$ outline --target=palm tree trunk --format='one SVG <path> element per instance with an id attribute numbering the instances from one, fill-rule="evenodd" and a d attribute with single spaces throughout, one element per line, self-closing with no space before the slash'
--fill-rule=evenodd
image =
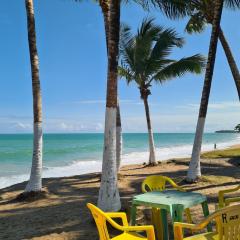
<path id="1" fill-rule="evenodd" d="M 219 34 L 221 17 L 222 13 L 223 4 L 223 0 L 215 0 L 214 16 L 213 23 L 208 55 L 208 59 L 205 76 L 200 107 L 198 121 L 196 130 L 194 143 L 192 153 L 192 155 L 188 171 L 186 182 L 193 182 L 197 180 L 201 176 L 200 157 L 202 142 L 202 140 L 207 112 L 208 105 L 210 92 L 215 62 L 217 47 L 218 38 Z"/>
<path id="2" fill-rule="evenodd" d="M 33 135 L 34 137 L 33 146 L 33 150 L 32 165 L 30 179 L 25 189 L 25 192 L 32 192 L 32 191 L 36 192 L 41 191 L 42 187 L 42 128 L 42 104 L 40 83 L 39 74 L 39 63 L 36 42 L 35 21 L 34 17 L 34 13 L 33 0 L 27 0 L 25 1 L 27 16 L 28 33 L 28 37 L 30 56 L 32 76 L 32 87 L 33 101 L 34 123 L 34 131 Z"/>
<path id="3" fill-rule="evenodd" d="M 99 0 L 99 4 L 102 10 L 103 17 L 104 19 L 104 26 L 105 30 L 106 42 L 107 52 L 108 50 L 108 43 L 109 27 L 109 5 L 108 0 Z"/>
<path id="4" fill-rule="evenodd" d="M 231 71 L 234 79 L 240 101 L 240 76 L 238 68 L 235 61 L 229 45 L 227 41 L 221 28 L 220 26 L 219 38 L 226 55 Z"/>
<path id="5" fill-rule="evenodd" d="M 117 109 L 116 132 L 116 160 L 117 168 L 117 172 L 119 172 L 121 164 L 122 152 L 122 132 L 121 119 L 119 103 L 119 101 L 118 99 Z"/>
<path id="6" fill-rule="evenodd" d="M 98 206 L 105 211 L 118 211 L 121 207 L 120 198 L 117 183 L 116 153 L 116 129 L 117 107 L 117 69 L 118 65 L 119 43 L 120 17 L 120 0 L 110 0 L 109 9 L 109 24 L 108 47 L 108 72 L 106 106 L 105 124 L 104 147 L 102 169 L 101 183 L 99 193 Z"/>
<path id="7" fill-rule="evenodd" d="M 145 110 L 147 123 L 148 130 L 149 142 L 149 152 L 150 150 L 149 159 L 149 164 L 152 165 L 156 165 L 155 149 L 154 142 L 153 134 L 151 124 L 150 114 L 148 102 L 147 96 L 144 96 L 143 98 Z"/>
<path id="8" fill-rule="evenodd" d="M 118 99 L 117 110 L 117 117 L 116 122 L 117 120 L 116 137 L 116 154 L 117 168 L 117 172 L 119 172 L 121 163 L 122 151 L 122 132 L 121 121 L 120 110 L 119 101 Z M 99 3 L 102 10 L 103 15 L 104 19 L 104 23 L 106 39 L 106 44 L 107 50 L 108 52 L 108 44 L 109 26 L 109 8 L 108 1 L 106 0 L 100 0 Z"/>

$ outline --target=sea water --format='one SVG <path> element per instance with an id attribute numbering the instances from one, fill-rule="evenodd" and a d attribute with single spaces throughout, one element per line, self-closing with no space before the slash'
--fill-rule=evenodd
<path id="1" fill-rule="evenodd" d="M 43 177 L 59 177 L 77 175 L 87 173 L 100 171 L 102 158 L 103 146 L 103 134 L 44 134 L 43 168 Z M 28 180 L 31 167 L 32 149 L 33 142 L 31 134 L 0 134 L 0 188 L 4 188 L 13 184 Z M 154 134 L 157 160 L 162 161 L 172 158 L 183 157 L 190 157 L 194 138 L 194 133 L 161 133 L 159 134 Z M 149 157 L 148 150 L 148 135 L 144 133 L 125 133 L 123 136 L 123 148 L 122 165 L 147 162 Z M 206 133 L 204 135 L 202 151 L 213 150 L 215 142 L 218 148 L 225 148 L 240 142 L 240 135 L 236 133 Z"/>

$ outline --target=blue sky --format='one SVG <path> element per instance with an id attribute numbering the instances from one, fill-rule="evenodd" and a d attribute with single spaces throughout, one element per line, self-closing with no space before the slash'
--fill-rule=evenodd
<path id="1" fill-rule="evenodd" d="M 106 56 L 105 39 L 102 15 L 99 6 L 91 1 L 84 1 L 80 4 L 70 0 L 35 0 L 35 11 L 38 47 L 40 62 L 40 75 L 42 87 L 44 126 L 45 132 L 102 132 L 104 124 L 106 85 Z M 0 0 L 0 7 L 0 133 L 19 133 L 32 132 L 32 100 L 30 66 L 27 39 L 25 0 Z M 154 132 L 194 132 L 196 124 L 204 76 L 189 75 L 170 81 L 163 85 L 154 86 L 149 100 Z M 240 111 L 236 89 L 224 53 L 219 43 L 206 127 L 206 131 L 210 132 L 219 129 L 233 128 L 240 120 Z M 138 5 L 131 4 L 122 8 L 121 17 L 122 22 L 128 23 L 135 32 L 144 17 L 151 16 L 155 17 L 157 23 L 166 27 L 174 27 L 179 34 L 185 37 L 186 43 L 184 48 L 175 50 L 172 56 L 176 59 L 198 53 L 207 55 L 209 41 L 210 27 L 203 34 L 191 35 L 184 33 L 185 19 L 178 21 L 170 21 L 157 11 L 146 13 Z M 134 84 L 127 86 L 124 80 L 119 80 L 119 91 L 121 102 L 122 125 L 125 132 L 146 132 L 146 123 L 143 105 L 140 99 L 138 90 Z M 231 46 L 238 65 L 240 66 L 240 31 L 237 31 L 236 25 L 239 21 L 240 12 L 223 11 L 222 27 Z"/>

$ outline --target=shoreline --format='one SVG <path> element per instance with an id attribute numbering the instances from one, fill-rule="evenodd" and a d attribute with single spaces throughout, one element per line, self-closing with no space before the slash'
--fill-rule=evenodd
<path id="1" fill-rule="evenodd" d="M 74 161 L 69 165 L 54 167 L 46 167 L 48 168 L 43 167 L 43 178 L 46 179 L 68 177 L 77 176 L 81 176 L 87 174 L 96 173 L 100 173 L 101 169 L 102 163 L 101 161 L 93 160 L 88 161 Z M 141 165 L 147 163 L 148 152 L 131 152 L 123 155 L 122 163 L 122 167 L 127 166 L 139 164 Z M 18 175 L 0 177 L 0 190 L 9 187 L 13 186 L 13 185 L 28 181 L 29 174 L 22 174 Z M 177 153 L 170 156 L 167 155 L 161 159 L 157 160 L 157 162 L 166 162 L 172 159 L 188 159 L 192 156 L 189 154 L 185 154 Z M 226 142 L 218 144 L 223 147 L 220 147 L 215 150 L 220 150 L 231 149 L 240 147 L 240 144 L 232 143 L 229 144 Z M 212 145 L 208 144 L 204 144 L 202 154 L 207 152 L 216 151 L 213 149 L 209 150 Z M 179 149 L 183 148 L 187 146 L 192 148 L 192 145 L 181 145 L 177 146 L 174 146 L 173 149 Z M 158 152 L 164 151 L 166 148 L 156 148 Z M 139 160 L 129 162 L 128 159 L 132 159 L 135 158 Z M 142 154 L 145 155 L 145 159 L 143 160 Z M 83 173 L 79 173 L 79 169 L 81 169 Z M 86 162 L 88 165 L 86 168 Z M 85 170 L 84 168 L 85 165 Z"/>

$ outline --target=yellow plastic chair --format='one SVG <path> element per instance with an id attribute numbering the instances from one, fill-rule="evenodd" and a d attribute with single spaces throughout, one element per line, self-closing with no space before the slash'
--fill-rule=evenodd
<path id="1" fill-rule="evenodd" d="M 104 212 L 94 205 L 88 202 L 87 206 L 90 210 L 92 214 L 96 224 L 99 234 L 100 240 L 155 240 L 155 237 L 154 230 L 153 226 L 129 226 L 127 220 L 126 214 L 122 212 L 110 212 L 106 213 Z M 111 238 L 110 237 L 107 227 L 107 222 L 114 228 L 122 232 L 124 232 L 123 233 L 115 237 Z M 120 225 L 113 220 L 115 218 L 120 218 L 122 221 L 123 226 Z M 146 232 L 147 237 L 141 236 L 143 235 L 138 234 L 138 232 Z"/>
<path id="2" fill-rule="evenodd" d="M 240 239 L 240 205 L 232 205 L 234 206 L 229 206 L 216 211 L 216 212 L 208 216 L 205 220 L 198 224 L 192 224 L 182 223 L 178 222 L 174 223 L 174 240 L 236 240 Z M 203 233 L 188 237 L 184 238 L 183 233 L 185 229 L 190 229 L 194 231 L 200 231 L 204 229 L 212 221 L 216 221 L 216 232 L 211 232 Z"/>
<path id="3" fill-rule="evenodd" d="M 142 185 L 142 192 L 157 191 L 161 191 L 165 190 L 168 185 L 169 185 L 173 188 L 180 191 L 185 191 L 182 187 L 178 186 L 171 178 L 165 176 L 157 175 L 147 177 L 143 182 Z M 162 226 L 162 218 L 166 218 L 166 213 L 161 212 L 161 210 L 153 207 L 152 212 L 152 221 L 154 225 L 156 230 L 156 234 L 158 237 L 158 239 L 163 239 L 162 233 L 163 235 L 164 230 Z M 189 208 L 184 210 L 187 218 L 187 222 L 192 224 L 192 219 L 191 217 L 190 210 Z M 161 215 L 165 214 L 165 216 Z"/>
<path id="4" fill-rule="evenodd" d="M 225 197 L 225 194 L 230 193 L 236 192 L 236 191 L 240 190 L 240 185 L 236 187 L 231 189 L 223 190 L 219 191 L 218 195 L 219 205 L 218 207 L 221 208 L 227 206 L 229 206 L 231 203 L 236 202 L 240 202 L 240 196 L 238 197 Z"/>

